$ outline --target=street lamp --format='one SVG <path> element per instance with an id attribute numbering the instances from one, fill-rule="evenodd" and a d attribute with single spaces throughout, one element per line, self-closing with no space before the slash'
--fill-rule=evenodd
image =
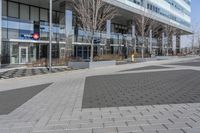
<path id="1" fill-rule="evenodd" d="M 49 13 L 49 70 L 51 73 L 52 69 L 52 0 L 48 1 L 50 2 Z"/>

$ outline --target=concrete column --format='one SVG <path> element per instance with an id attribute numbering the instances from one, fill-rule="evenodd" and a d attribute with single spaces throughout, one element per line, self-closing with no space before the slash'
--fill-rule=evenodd
<path id="1" fill-rule="evenodd" d="M 152 53 L 152 30 L 151 28 L 149 35 L 149 51 L 151 55 Z"/>
<path id="2" fill-rule="evenodd" d="M 162 55 L 166 54 L 165 53 L 165 35 L 163 31 L 162 36 Z"/>
<path id="3" fill-rule="evenodd" d="M 2 53 L 2 0 L 0 0 L 0 69 L 1 67 Z"/>
<path id="4" fill-rule="evenodd" d="M 136 41 L 135 28 L 135 24 L 133 22 L 132 27 L 132 37 L 133 43 L 134 47 L 133 45 L 134 51 L 134 55 L 136 52 Z"/>
<path id="5" fill-rule="evenodd" d="M 181 51 L 181 46 L 180 41 L 181 43 L 181 39 L 180 35 L 176 35 L 176 53 L 180 53 Z"/>
<path id="6" fill-rule="evenodd" d="M 106 27 L 107 39 L 110 39 L 111 35 L 111 20 L 107 20 L 106 23 Z"/>
<path id="7" fill-rule="evenodd" d="M 67 9 L 65 11 L 65 27 L 66 37 L 69 37 L 70 34 L 72 34 L 72 24 L 73 18 L 72 11 Z"/>
<path id="8" fill-rule="evenodd" d="M 176 55 L 176 42 L 177 44 L 176 36 L 174 34 L 172 37 L 172 45 L 173 51 L 173 55 Z"/>
<path id="9" fill-rule="evenodd" d="M 106 53 L 111 53 L 110 38 L 111 40 L 111 20 L 107 20 L 106 23 L 106 35 L 107 33 L 106 40 Z"/>

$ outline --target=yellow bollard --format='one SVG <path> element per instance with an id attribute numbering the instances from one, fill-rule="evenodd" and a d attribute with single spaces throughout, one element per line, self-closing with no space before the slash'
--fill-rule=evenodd
<path id="1" fill-rule="evenodd" d="M 134 56 L 134 54 L 132 54 L 131 59 L 132 63 L 133 62 L 135 61 Z"/>

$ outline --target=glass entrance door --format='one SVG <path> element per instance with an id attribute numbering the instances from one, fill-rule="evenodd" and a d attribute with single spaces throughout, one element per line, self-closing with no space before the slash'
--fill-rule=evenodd
<path id="1" fill-rule="evenodd" d="M 28 47 L 19 47 L 19 64 L 24 64 L 28 63 Z"/>

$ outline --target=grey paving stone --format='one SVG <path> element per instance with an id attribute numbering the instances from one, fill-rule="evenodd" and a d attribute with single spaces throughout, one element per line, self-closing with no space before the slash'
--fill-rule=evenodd
<path id="1" fill-rule="evenodd" d="M 200 133 L 200 128 L 194 128 L 190 129 L 184 129 L 183 131 L 186 133 Z"/>
<path id="2" fill-rule="evenodd" d="M 130 71 L 134 71 L 147 70 L 161 69 L 164 69 L 171 68 L 171 67 L 157 66 L 147 66 L 138 68 L 130 69 L 129 69 L 121 71 L 122 72 Z"/>
<path id="3" fill-rule="evenodd" d="M 96 108 L 111 107 L 132 106 L 164 104 L 169 104 L 192 103 L 196 103 L 200 102 L 200 96 L 199 98 L 200 90 L 197 88 L 200 88 L 200 82 L 195 79 L 200 79 L 200 72 L 192 70 L 175 70 L 173 71 L 152 72 L 144 73 L 133 73 L 127 74 L 107 75 L 87 77 L 85 82 L 85 86 L 82 105 L 82 108 Z"/>
<path id="4" fill-rule="evenodd" d="M 200 60 L 198 59 L 194 59 L 196 60 L 187 61 L 175 63 L 167 64 L 168 65 L 174 65 L 187 66 L 199 67 L 200 65 Z"/>
<path id="5" fill-rule="evenodd" d="M 27 87 L 23 88 L 13 89 L 15 90 L 4 91 L 0 92 L 0 106 L 1 104 L 0 111 L 0 115 L 7 114 L 11 112 L 23 104 L 34 96 L 36 95 L 43 90 L 52 84 L 53 83 L 47 83 L 49 84 L 44 84 L 40 85 Z"/>
<path id="6" fill-rule="evenodd" d="M 93 133 L 117 133 L 117 128 L 113 127 L 109 128 L 97 128 L 93 129 Z"/>
<path id="7" fill-rule="evenodd" d="M 1 129 L 0 127 L 0 133 L 10 133 L 10 130 L 8 129 Z"/>
<path id="8" fill-rule="evenodd" d="M 178 123 L 176 124 L 164 124 L 167 128 L 168 129 L 187 129 L 190 128 L 188 129 L 192 128 L 185 123 Z"/>
<path id="9" fill-rule="evenodd" d="M 184 133 L 184 131 L 180 129 L 171 129 L 169 130 L 159 130 L 156 132 L 161 133 Z"/>
<path id="10" fill-rule="evenodd" d="M 19 69 L 9 70 L 5 72 L 0 73 L 0 79 L 5 79 L 19 77 L 25 77 L 27 76 L 38 75 L 50 73 L 49 72 L 47 68 L 34 68 L 32 69 Z M 71 70 L 68 68 L 53 68 L 52 71 L 52 73 L 61 72 Z"/>
<path id="11" fill-rule="evenodd" d="M 127 127 L 117 127 L 118 132 L 121 132 L 119 133 L 124 132 L 142 132 L 143 130 L 138 126 L 129 126 Z"/>
<path id="12" fill-rule="evenodd" d="M 87 124 L 81 124 L 81 127 L 80 128 L 86 129 L 99 128 L 103 128 L 103 123 L 91 123 Z"/>
<path id="13" fill-rule="evenodd" d="M 128 125 L 124 122 L 114 122 L 110 123 L 104 123 L 104 127 L 126 127 Z"/>
<path id="14" fill-rule="evenodd" d="M 31 133 L 69 133 L 65 130 L 48 130 L 44 131 L 35 131 Z"/>
<path id="15" fill-rule="evenodd" d="M 157 124 L 155 125 L 142 125 L 142 129 L 147 132 L 150 131 L 163 130 L 169 130 L 167 129 L 161 124 Z"/>
<path id="16" fill-rule="evenodd" d="M 92 133 L 92 129 L 76 129 L 74 130 L 67 130 L 67 133 Z"/>

